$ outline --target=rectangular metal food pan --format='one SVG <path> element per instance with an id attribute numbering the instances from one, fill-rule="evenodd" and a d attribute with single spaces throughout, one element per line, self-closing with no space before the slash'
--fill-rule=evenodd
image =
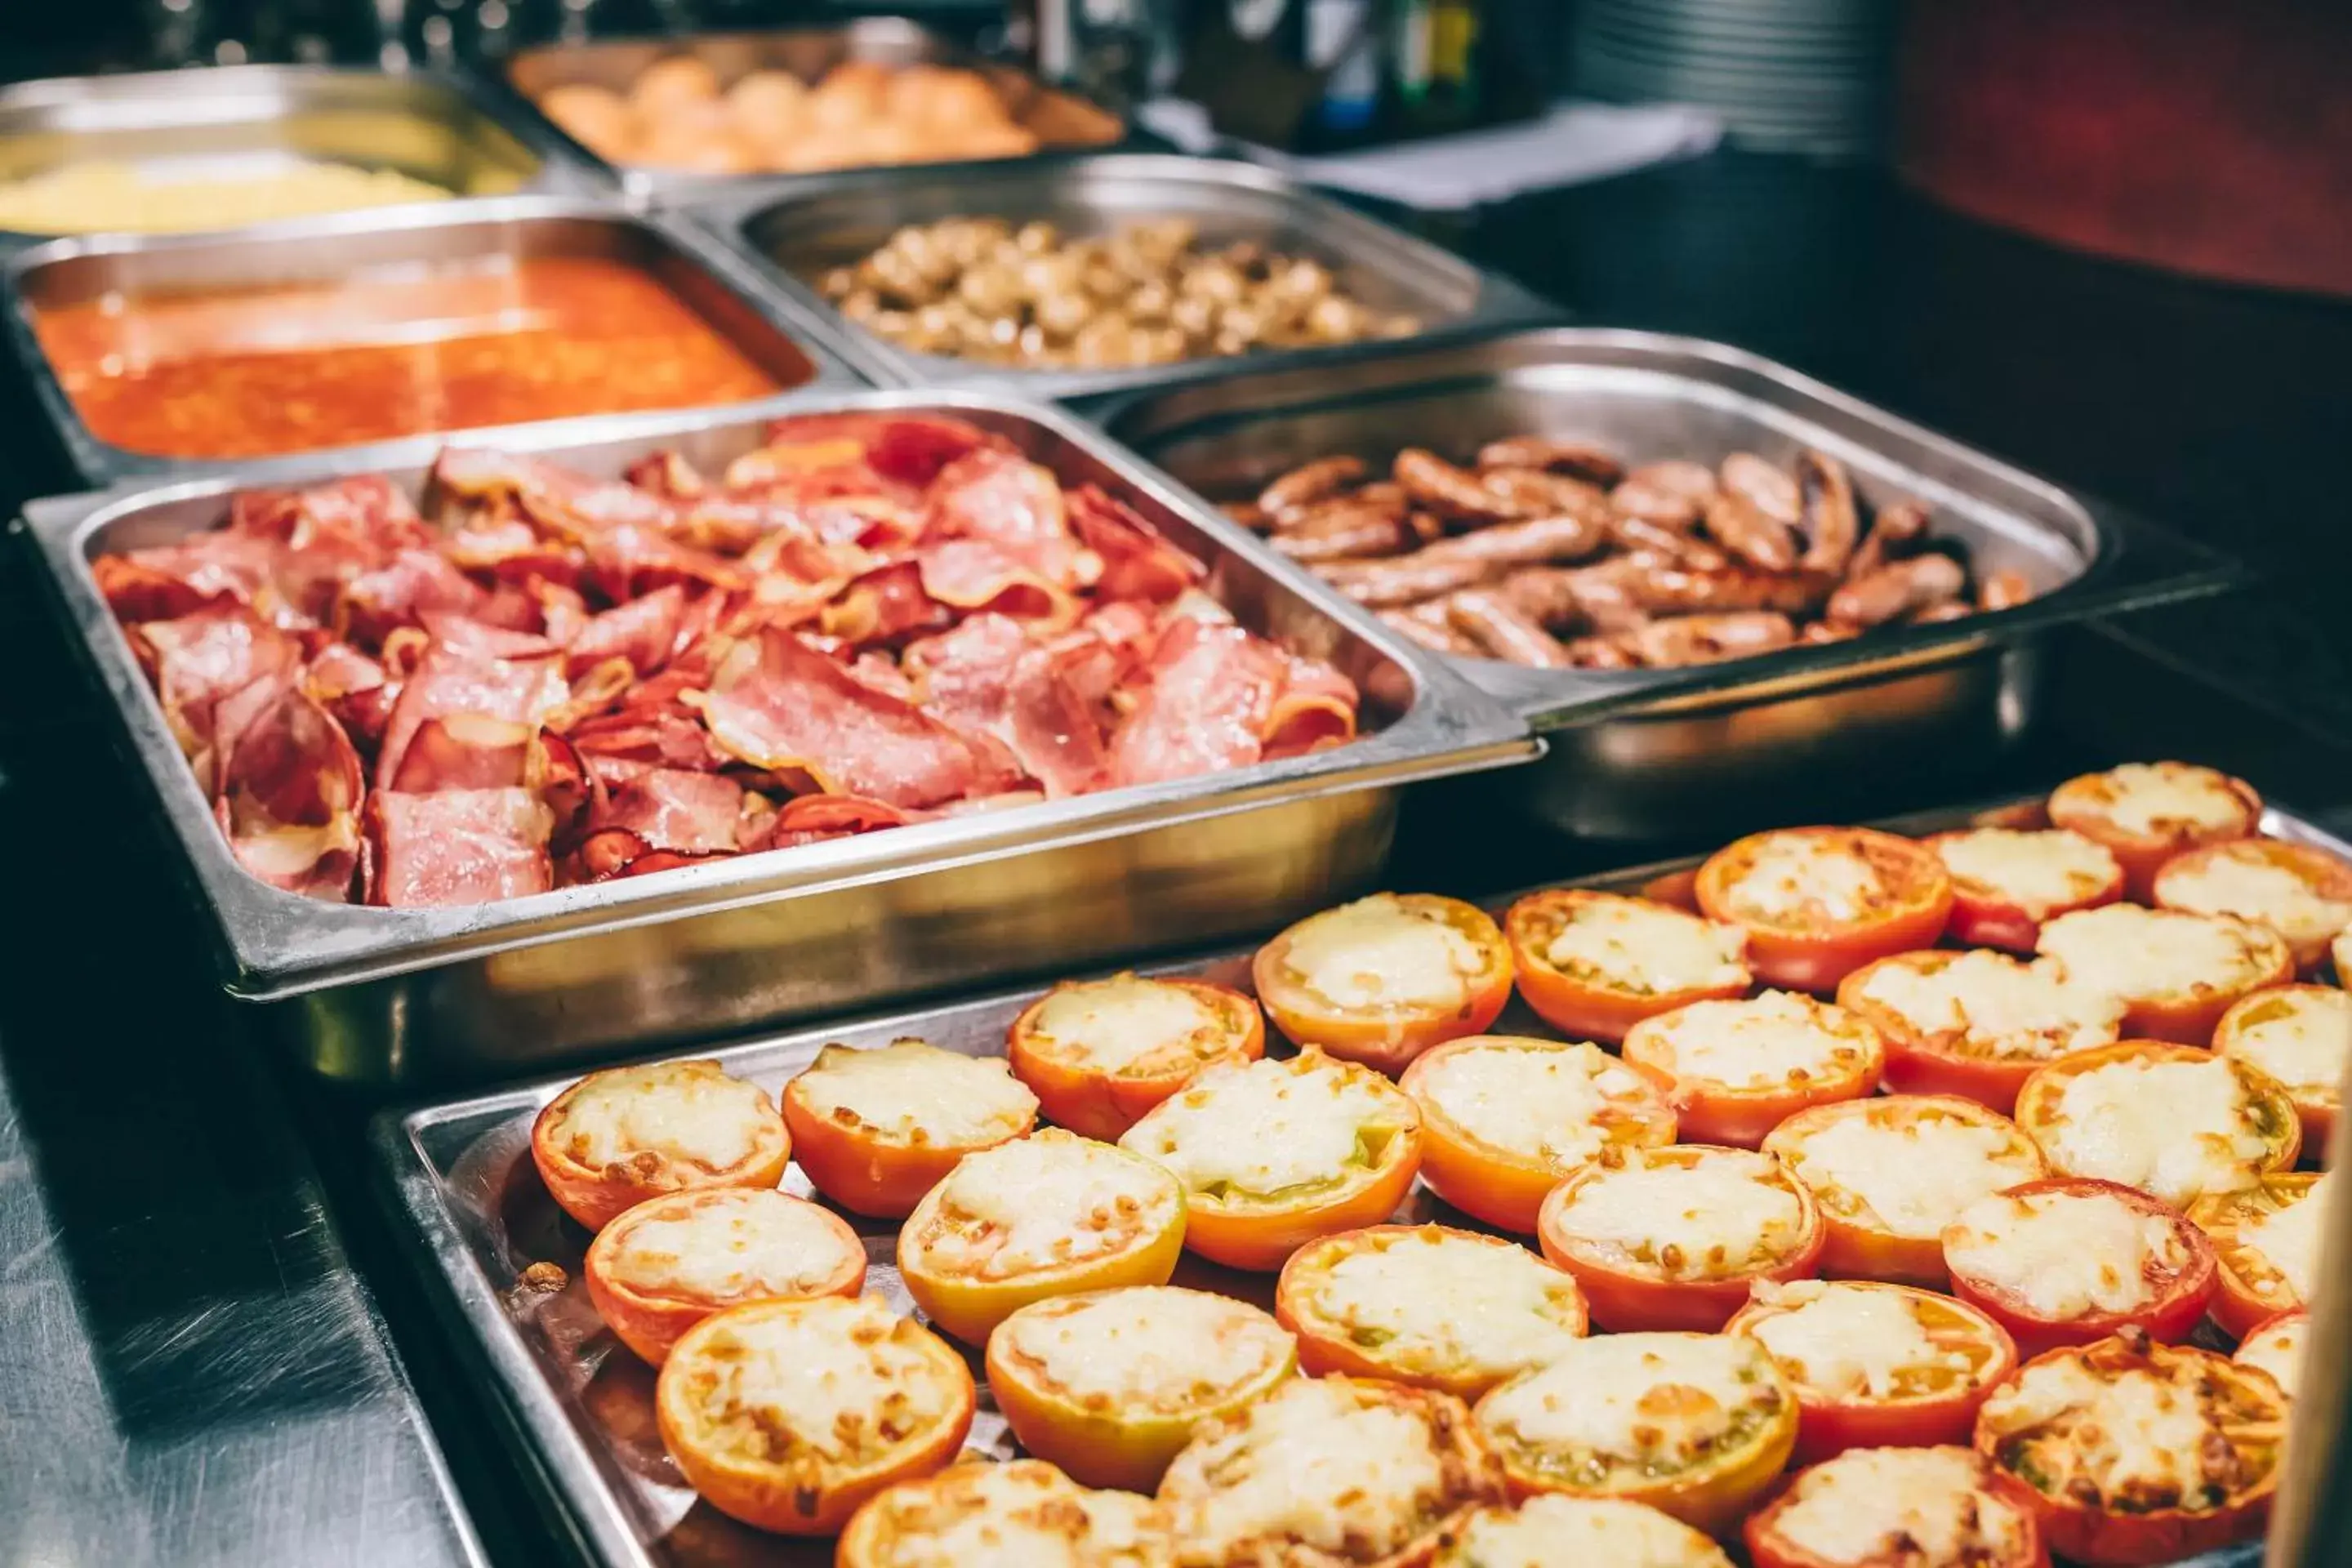
<path id="1" fill-rule="evenodd" d="M 807 305 L 842 321 L 815 286 L 824 270 L 861 259 L 903 226 L 956 216 L 996 216 L 1013 223 L 1045 220 L 1070 235 L 1097 235 L 1124 223 L 1178 216 L 1192 219 L 1208 246 L 1250 239 L 1329 267 L 1341 287 L 1375 310 L 1420 317 L 1426 332 L 1444 337 L 1560 318 L 1560 310 L 1518 285 L 1325 196 L 1280 173 L 1246 162 L 1149 153 L 1110 153 L 1041 159 L 965 169 L 858 172 L 814 179 L 763 182 L 687 204 L 686 209 L 746 252 Z M 1241 360 L 1208 358 L 1139 368 L 1022 370 L 909 352 L 844 321 L 843 331 L 868 346 L 884 379 L 903 384 L 992 386 L 1054 399 L 1173 384 L 1218 374 L 1238 364 L 1286 370 L 1328 362 L 1339 350 L 1272 351 Z"/>
<path id="2" fill-rule="evenodd" d="M 236 865 L 90 572 L 92 557 L 220 526 L 232 493 L 257 479 L 282 486 L 383 470 L 415 492 L 430 467 L 425 453 L 395 466 L 341 457 L 285 461 L 247 476 L 33 503 L 26 514 L 46 565 L 148 773 L 217 929 L 231 993 L 277 1005 L 300 1059 L 320 1074 L 345 1079 L 515 1075 L 624 1048 L 741 1030 L 1006 975 L 1094 965 L 1123 952 L 1213 941 L 1296 916 L 1366 885 L 1385 861 L 1402 784 L 1528 759 L 1538 749 L 1519 720 L 1350 606 L 1344 605 L 1092 429 L 1057 410 L 979 395 L 814 393 L 782 401 L 779 412 L 885 407 L 951 414 L 1002 434 L 1071 483 L 1098 482 L 1209 566 L 1208 588 L 1246 625 L 1290 648 L 1331 660 L 1363 690 L 1367 732 L 1349 744 L 1253 767 L 959 817 L 480 906 L 397 910 L 325 903 L 274 890 Z M 614 416 L 499 431 L 488 442 L 610 477 L 646 453 L 673 447 L 709 470 L 759 445 L 766 419 L 730 415 Z"/>
<path id="3" fill-rule="evenodd" d="M 538 191 L 586 193 L 607 187 L 602 174 L 541 121 L 457 79 L 427 70 L 398 74 L 321 67 L 257 66 L 35 80 L 0 87 L 0 183 L 20 180 L 70 163 L 97 162 L 130 165 L 150 178 L 227 172 L 267 173 L 300 160 L 398 171 L 469 197 Z M 0 253 L 55 237 L 0 230 Z"/>
<path id="4" fill-rule="evenodd" d="M 777 380 L 786 391 L 736 408 L 752 411 L 776 404 L 796 386 L 858 387 L 868 384 L 844 355 L 829 322 L 769 285 L 757 270 L 691 223 L 669 216 L 630 213 L 609 197 L 517 195 L 334 215 L 278 223 L 221 236 L 126 236 L 56 239 L 9 257 L 1 274 L 9 340 L 72 463 L 87 481 L 98 487 L 136 479 L 250 472 L 277 459 L 187 460 L 133 452 L 100 440 L 85 424 L 40 347 L 32 321 L 36 310 L 118 293 L 132 296 L 331 281 L 360 267 L 444 263 L 489 257 L 586 256 L 621 260 L 648 270 L 684 303 Z M 331 449 L 331 455 L 362 466 L 396 466 L 419 460 L 447 440 L 479 438 L 478 430 L 448 432 Z"/>
<path id="5" fill-rule="evenodd" d="M 1682 456 L 1710 463 L 1740 449 L 1780 462 L 1810 447 L 1842 459 L 1868 503 L 1912 497 L 1932 507 L 1934 534 L 1963 543 L 1979 573 L 2012 569 L 2025 574 L 2038 596 L 2018 609 L 1681 669 L 1541 671 L 1488 660 L 1457 661 L 1472 680 L 1510 704 L 1551 741 L 1547 763 L 1516 779 L 1540 816 L 1580 836 L 1624 839 L 1684 837 L 1754 813 L 1759 798 L 1835 804 L 1840 779 L 1884 788 L 1907 773 L 1950 778 L 1954 768 L 1996 758 L 2026 733 L 2041 694 L 2039 632 L 2054 624 L 2225 587 L 2234 571 L 2222 558 L 1765 359 L 1722 344 L 1674 335 L 1559 326 L 1495 335 L 1473 342 L 1367 349 L 1315 369 L 1240 369 L 1202 384 L 1105 397 L 1081 405 L 1112 434 L 1206 497 L 1236 500 L 1297 463 L 1344 451 L 1382 467 L 1400 447 L 1421 446 L 1465 460 L 1485 441 L 1528 431 L 1591 438 L 1637 462 Z"/>
<path id="6" fill-rule="evenodd" d="M 639 38 L 612 38 L 530 48 L 517 53 L 506 68 L 506 83 L 546 129 L 580 160 L 637 197 L 673 199 L 727 188 L 743 177 L 612 164 L 538 116 L 535 100 L 553 87 L 586 83 L 623 93 L 647 67 L 664 58 L 683 56 L 703 60 L 726 86 L 754 69 L 782 70 L 812 84 L 845 60 L 870 61 L 894 68 L 920 64 L 962 67 L 981 73 L 998 89 L 1018 123 L 1034 132 L 1045 151 L 1109 145 L 1123 140 L 1127 129 L 1118 117 L 1084 98 L 1046 86 L 1017 66 L 979 58 L 942 35 L 908 17 L 877 16 L 833 26 Z"/>
<path id="7" fill-rule="evenodd" d="M 698 1503 L 662 1448 L 652 1416 L 653 1373 L 604 1331 L 580 1282 L 585 1234 L 558 1211 L 535 1173 L 528 1146 L 531 1120 L 569 1081 L 550 1080 L 379 1116 L 372 1131 L 373 1155 L 403 1234 L 447 1311 L 461 1349 L 485 1370 L 495 1403 L 530 1473 L 547 1486 L 587 1560 L 614 1568 L 819 1568 L 832 1562 L 832 1542 L 794 1542 L 750 1531 Z M 701 1053 L 774 1093 L 830 1042 L 874 1047 L 909 1035 L 972 1056 L 1001 1055 L 1009 1024 L 1038 994 L 1036 987 L 763 1038 Z M 867 1289 L 883 1293 L 900 1312 L 914 1310 L 895 1267 L 896 1224 L 849 1217 L 867 1242 Z M 1174 1283 L 1225 1292 L 1270 1309 L 1274 1278 L 1224 1269 L 1186 1254 Z M 1251 948 L 1156 966 L 1151 973 L 1188 974 L 1249 990 Z M 1002 1417 L 984 1394 L 968 1446 L 998 1459 L 1018 1452 Z M 2263 831 L 2352 856 L 2352 847 L 2274 807 L 2264 817 Z M 1568 885 L 1632 891 L 1659 874 L 1696 865 L 1695 858 L 1580 879 Z M 1398 1217 L 1486 1230 L 1418 1186 Z M 1967 825 L 1969 810 L 1918 813 L 1883 826 L 1916 835 Z M 1495 1026 L 1497 1032 L 1560 1037 L 1516 999 Z M 2197 1568 L 2252 1568 L 2262 1550 L 2252 1543 L 2191 1559 Z M 522 1283 L 523 1269 L 545 1262 L 562 1269 L 565 1284 L 551 1291 Z M 811 1191 L 795 1165 L 784 1189 L 806 1196 Z M 1511 898 L 1486 901 L 1498 914 Z"/>

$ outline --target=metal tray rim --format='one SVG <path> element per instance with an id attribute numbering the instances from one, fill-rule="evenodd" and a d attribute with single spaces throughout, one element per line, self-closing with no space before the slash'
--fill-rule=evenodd
<path id="1" fill-rule="evenodd" d="M 96 487 L 188 477 L 245 475 L 317 458 L 396 465 L 452 441 L 476 441 L 569 424 L 560 420 L 473 427 L 254 458 L 177 458 L 134 452 L 100 440 L 84 422 L 39 344 L 23 280 L 39 268 L 84 257 L 199 250 L 222 245 L 297 247 L 306 239 L 415 232 L 480 225 L 584 220 L 646 234 L 704 270 L 749 309 L 792 339 L 815 369 L 810 382 L 752 400 L 684 412 L 774 413 L 809 388 L 856 389 L 873 384 L 869 369 L 835 325 L 782 293 L 701 226 L 669 215 L 638 210 L 606 195 L 582 193 L 520 194 L 300 217 L 226 231 L 162 236 L 106 235 L 55 237 L 6 256 L 0 265 L 0 301 L 8 343 L 32 383 L 40 408 L 81 477 Z"/>
<path id="2" fill-rule="evenodd" d="M 1469 310 L 1402 340 L 1184 361 L 1168 365 L 1111 370 L 1024 369 L 984 365 L 900 349 L 845 318 L 814 287 L 751 242 L 746 230 L 763 215 L 833 195 L 950 178 L 960 164 L 844 171 L 816 175 L 753 177 L 710 195 L 681 200 L 677 209 L 701 223 L 777 288 L 836 325 L 843 336 L 857 342 L 890 384 L 1013 391 L 1062 400 L 1150 391 L 1233 374 L 1328 363 L 1373 346 L 1399 350 L 1445 342 L 1501 329 L 1566 321 L 1566 311 L 1516 281 L 1357 209 L 1277 169 L 1235 158 L 1110 150 L 1049 153 L 975 164 L 975 178 L 1037 181 L 1077 168 L 1103 176 L 1219 185 L 1291 206 L 1337 252 L 1354 261 L 1370 261 L 1400 280 L 1420 274 L 1444 277 L 1475 290 Z"/>
<path id="3" fill-rule="evenodd" d="M 527 1458 L 559 1502 L 558 1512 L 571 1528 L 584 1534 L 606 1563 L 654 1568 L 611 1489 L 591 1481 L 603 1461 L 572 1421 L 463 1234 L 419 1139 L 423 1129 L 438 1123 L 538 1110 L 581 1076 L 576 1069 L 465 1097 L 405 1104 L 376 1112 L 367 1132 L 379 1196 L 393 1212 L 401 1238 L 439 1289 L 431 1290 L 455 1331 L 462 1352 L 485 1359 L 491 1373 L 491 1393 Z M 950 1009 L 1011 1004 L 1037 994 L 1034 986 L 1000 989 L 755 1035 L 699 1054 L 725 1056 L 850 1029 L 924 1035 L 926 1023 Z M 1497 910 L 1526 892 L 1554 887 L 1624 888 L 1696 865 L 1705 857 L 1686 855 L 1523 888 L 1477 901 Z M 2274 801 L 2264 809 L 2263 832 L 2316 845 L 2352 859 L 2352 845 Z M 2028 795 L 1879 819 L 1875 825 L 1895 832 L 1922 832 L 1956 825 L 1978 811 L 2042 797 Z M 2253 1568 L 2263 1548 L 2256 1541 L 2174 1561 L 2166 1568 Z M 1145 964 L 1150 973 L 1184 973 L 1241 950 L 1218 949 Z M 643 1059 L 670 1059 L 684 1053 L 671 1048 Z"/>
<path id="4" fill-rule="evenodd" d="M 170 733 L 161 709 L 97 587 L 83 550 L 88 538 L 121 513 L 156 504 L 224 495 L 256 483 L 297 483 L 383 467 L 367 454 L 316 454 L 246 472 L 33 501 L 25 511 L 42 559 L 193 867 L 230 961 L 229 991 L 262 1002 L 581 935 L 844 887 L 1298 800 L 1533 760 L 1543 749 L 1519 720 L 1435 660 L 1190 498 L 1089 426 L 1055 407 L 976 393 L 861 392 L 809 388 L 751 408 L 554 422 L 496 432 L 500 443 L 529 451 L 632 437 L 654 437 L 814 408 L 953 408 L 1023 420 L 1086 450 L 1372 647 L 1404 671 L 1413 685 L 1412 704 L 1387 727 L 1339 748 L 1242 769 L 896 828 L 881 833 L 478 906 L 404 910 L 327 903 L 267 887 L 237 866 Z"/>

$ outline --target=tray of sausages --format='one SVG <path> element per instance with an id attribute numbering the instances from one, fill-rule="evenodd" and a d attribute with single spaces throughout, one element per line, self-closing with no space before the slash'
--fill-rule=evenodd
<path id="1" fill-rule="evenodd" d="M 383 1115 L 373 1150 L 407 1234 L 590 1555 L 612 1564 L 1019 1563 L 1657 1564 L 1866 1568 L 1912 1540 L 1966 1564 L 2252 1563 L 2290 1421 L 2340 1074 L 2352 1051 L 2352 852 L 2213 769 L 2160 762 L 2120 766 L 1992 810 L 1750 834 L 1709 856 L 1488 901 L 1381 892 L 1308 916 L 1255 949 L 805 1031 Z"/>

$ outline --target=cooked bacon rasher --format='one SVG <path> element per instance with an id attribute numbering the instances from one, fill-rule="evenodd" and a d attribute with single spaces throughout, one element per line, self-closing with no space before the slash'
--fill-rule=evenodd
<path id="1" fill-rule="evenodd" d="M 1359 695 L 1343 674 L 1247 631 L 1202 590 L 1202 566 L 1101 488 L 1063 482 L 998 437 L 956 419 L 883 412 L 791 417 L 715 477 L 665 451 L 614 479 L 590 479 L 534 458 L 476 449 L 444 451 L 418 508 L 381 477 L 236 496 L 223 529 L 99 559 L 94 570 L 241 865 L 276 887 L 321 899 L 392 905 L 465 904 L 1297 754 L 1352 738 Z"/>

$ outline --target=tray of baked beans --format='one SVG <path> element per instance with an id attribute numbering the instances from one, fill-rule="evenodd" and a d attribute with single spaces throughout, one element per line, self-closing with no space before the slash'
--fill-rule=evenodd
<path id="1" fill-rule="evenodd" d="M 646 1061 L 380 1118 L 375 1150 L 412 1237 L 562 1507 L 598 1559 L 623 1564 L 1240 1564 L 1832 1568 L 2254 1562 L 2292 1418 L 2344 1068 L 2352 1056 L 2352 851 L 2216 769 L 2160 761 L 2120 765 L 1992 809 L 1753 833 L 1705 857 L 1487 900 L 1382 890 L 1307 917 L 1255 949 Z"/>

